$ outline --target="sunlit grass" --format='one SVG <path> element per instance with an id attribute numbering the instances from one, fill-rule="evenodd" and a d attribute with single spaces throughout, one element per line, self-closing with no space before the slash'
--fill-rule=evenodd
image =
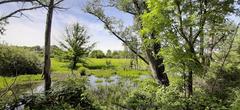
<path id="1" fill-rule="evenodd" d="M 22 84 L 32 82 L 40 81 L 42 80 L 42 76 L 40 74 L 38 75 L 22 75 L 15 77 L 5 77 L 0 76 L 0 89 L 6 88 L 7 87 L 13 84 L 13 83 L 15 84 Z M 16 78 L 16 82 L 15 79 L 15 78 Z M 15 81 L 15 83 L 13 82 Z"/>
<path id="2" fill-rule="evenodd" d="M 61 62 L 55 59 L 51 59 L 51 71 L 54 73 L 71 73 L 71 71 L 68 67 L 69 63 L 67 62 Z"/>
<path id="3" fill-rule="evenodd" d="M 88 58 L 86 61 L 87 65 L 91 68 L 83 67 L 83 65 L 82 64 L 78 64 L 79 69 L 74 71 L 75 74 L 79 74 L 79 72 L 82 68 L 86 68 L 86 74 L 90 75 L 94 75 L 97 77 L 103 77 L 105 78 L 110 77 L 114 75 L 118 75 L 125 78 L 137 78 L 141 75 L 149 75 L 152 73 L 148 70 L 144 70 L 124 69 L 124 66 L 128 66 L 130 61 L 129 59 L 109 59 L 105 58 L 101 59 L 92 58 Z M 64 74 L 71 74 L 71 70 L 68 68 L 69 62 L 61 62 L 55 59 L 51 59 L 52 64 L 51 68 L 52 76 L 52 80 L 56 80 L 61 79 L 63 78 L 59 76 L 61 76 Z M 28 83 L 31 81 L 38 81 L 42 80 L 41 74 L 37 74 L 39 75 L 21 75 L 17 77 L 16 84 Z M 14 81 L 15 77 L 4 77 L 0 77 L 0 89 L 4 88 L 7 86 L 6 81 L 10 86 Z M 169 80 L 172 82 L 177 83 L 180 78 L 172 77 L 169 76 Z M 106 62 L 109 61 L 111 62 L 111 67 L 107 67 L 107 66 Z M 147 66 L 142 62 L 141 67 L 142 66 Z M 66 75 L 62 76 L 64 77 L 66 77 Z"/>
<path id="4" fill-rule="evenodd" d="M 99 77 L 109 77 L 112 75 L 117 75 L 115 74 L 125 77 L 133 77 L 138 76 L 143 74 L 147 74 L 150 72 L 146 70 L 136 70 L 128 69 L 128 68 L 130 64 L 130 59 L 115 59 L 105 58 L 101 59 L 91 58 L 87 58 L 85 68 L 87 69 L 87 73 L 90 74 L 95 75 Z M 52 73 L 71 73 L 71 70 L 67 67 L 69 66 L 69 62 L 61 62 L 55 59 L 51 59 L 52 61 L 52 65 L 51 69 Z M 139 65 L 142 67 L 146 67 L 146 64 L 142 63 L 144 62 L 139 62 Z M 79 69 L 74 71 L 74 73 L 76 73 L 80 71 L 80 68 Z M 76 65 L 79 67 L 82 67 L 84 66 L 81 64 Z M 110 65 L 106 63 L 110 61 Z"/>
<path id="5" fill-rule="evenodd" d="M 92 75 L 94 75 L 98 77 L 111 77 L 113 75 L 118 75 L 122 77 L 128 78 L 139 77 L 141 75 L 151 74 L 150 73 L 149 71 L 132 70 L 113 70 L 109 69 L 111 70 L 105 70 L 99 69 L 97 70 L 88 70 L 88 73 Z"/>

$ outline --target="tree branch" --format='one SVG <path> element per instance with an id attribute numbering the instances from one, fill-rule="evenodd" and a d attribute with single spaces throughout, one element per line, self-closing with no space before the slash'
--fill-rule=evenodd
<path id="1" fill-rule="evenodd" d="M 240 23 L 239 23 L 233 36 L 232 40 L 231 40 L 229 48 L 225 56 L 224 57 L 223 62 L 221 66 L 222 69 L 223 67 L 224 66 L 227 59 L 231 51 L 235 38 L 237 35 L 240 24 Z"/>
<path id="2" fill-rule="evenodd" d="M 39 1 L 37 0 L 2 0 L 4 1 L 0 1 L 0 5 L 3 4 L 17 2 L 30 2 Z"/>
<path id="3" fill-rule="evenodd" d="M 20 13 L 24 11 L 32 10 L 41 8 L 44 6 L 37 6 L 35 7 L 27 8 L 23 8 L 15 11 L 7 15 L 0 18 L 0 21 L 2 21 L 14 16 L 15 14 Z"/>
<path id="4" fill-rule="evenodd" d="M 178 14 L 179 18 L 178 16 L 180 28 L 178 29 L 179 31 L 179 35 L 180 33 L 181 37 L 183 37 L 187 43 L 190 43 L 189 39 L 188 39 L 183 30 L 183 25 L 182 21 L 183 23 L 182 16 L 182 12 L 180 7 L 180 3 L 179 2 L 181 1 L 176 2 L 178 1 L 175 2 L 177 6 L 177 8 L 179 15 Z"/>
<path id="5" fill-rule="evenodd" d="M 93 15 L 99 19 L 103 24 L 104 22 L 105 27 L 116 37 L 121 41 L 135 54 L 147 64 L 149 64 L 149 62 L 135 50 L 130 46 L 128 42 L 121 38 L 117 33 L 118 32 L 114 32 L 111 28 L 112 27 L 108 24 L 107 20 L 102 17 L 99 16 L 93 12 L 89 11 L 86 11 L 90 14 Z"/>

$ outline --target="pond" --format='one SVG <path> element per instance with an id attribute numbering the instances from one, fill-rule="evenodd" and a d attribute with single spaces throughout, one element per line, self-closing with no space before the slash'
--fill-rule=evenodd
<path id="1" fill-rule="evenodd" d="M 23 94 L 41 93 L 44 91 L 44 82 L 42 81 L 38 82 L 35 82 L 31 83 L 21 84 L 15 85 L 12 89 L 15 94 L 15 95 L 19 96 Z M 113 84 L 117 84 L 120 80 L 123 77 L 116 75 L 114 75 L 108 78 L 106 78 L 98 77 L 94 75 L 90 75 L 89 77 L 88 75 L 88 83 L 91 89 L 92 88 L 98 88 L 96 87 L 100 85 L 104 86 L 108 86 Z M 152 78 L 151 77 L 150 75 L 140 75 L 139 78 L 141 80 L 148 78 Z M 126 80 L 130 82 L 132 80 L 128 79 L 130 80 Z M 55 82 L 51 83 L 54 84 L 54 83 Z M 1 92 L 3 92 L 2 90 Z"/>
<path id="2" fill-rule="evenodd" d="M 88 75 L 88 83 L 91 89 L 92 88 L 98 88 L 96 87 L 100 85 L 104 86 L 108 86 L 113 84 L 117 84 L 120 80 L 123 77 L 116 75 L 114 75 L 108 78 L 106 78 L 98 77 L 94 75 L 90 75 L 89 77 Z M 19 94 L 24 93 L 42 93 L 44 90 L 44 82 L 39 82 L 37 83 L 32 84 L 16 85 L 16 86 L 14 90 L 15 91 Z M 151 78 L 151 76 L 149 75 L 140 75 L 139 78 L 141 80 L 148 79 L 146 78 Z M 131 80 L 130 79 L 125 83 L 130 83 Z M 54 83 L 55 82 L 51 83 L 54 84 Z"/>
<path id="3" fill-rule="evenodd" d="M 42 80 L 41 82 L 37 82 L 24 84 L 15 85 L 12 89 L 12 90 L 17 97 L 22 97 L 22 95 L 26 95 L 38 93 L 43 93 L 44 91 L 44 83 Z M 94 75 L 89 75 L 91 76 L 87 76 L 88 80 L 88 86 L 92 89 L 97 89 L 98 86 L 108 86 L 119 83 L 122 77 L 117 75 L 114 75 L 108 78 L 97 77 Z M 142 80 L 147 78 L 151 78 L 151 76 L 149 75 L 140 75 L 139 78 L 139 80 Z M 124 78 L 126 79 L 124 83 L 126 84 L 130 84 L 132 82 L 131 79 Z M 15 110 L 22 110 L 24 109 L 24 105 L 15 108 Z M 54 84 L 54 80 L 52 84 L 53 86 Z M 135 86 L 134 84 L 133 86 Z"/>

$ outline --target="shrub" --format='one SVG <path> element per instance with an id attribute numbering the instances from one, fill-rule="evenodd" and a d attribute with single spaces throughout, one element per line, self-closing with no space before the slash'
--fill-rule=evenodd
<path id="1" fill-rule="evenodd" d="M 34 74 L 41 73 L 41 62 L 38 57 L 36 53 L 29 51 L 29 50 L 18 47 L 9 46 L 5 45 L 0 45 L 0 75 L 7 76 L 13 76 L 23 74 Z"/>
<path id="2" fill-rule="evenodd" d="M 97 109 L 97 108 L 96 104 L 95 106 L 92 100 L 88 98 L 90 96 L 89 95 L 86 91 L 86 84 L 87 80 L 83 78 L 79 79 L 68 79 L 64 81 L 60 81 L 55 83 L 53 86 L 52 90 L 48 92 L 47 98 L 46 95 L 44 93 L 31 95 L 30 96 L 26 96 L 16 102 L 13 103 L 7 108 L 4 109 L 14 109 L 15 106 L 20 102 L 25 104 L 24 109 L 37 110 L 41 109 L 42 110 L 76 110 L 93 110 Z"/>
<path id="3" fill-rule="evenodd" d="M 95 88 L 93 89 L 89 89 L 88 92 L 90 95 L 91 99 L 93 99 L 96 104 L 99 105 L 100 105 L 100 109 L 105 110 L 125 110 L 126 108 L 123 103 L 124 100 L 130 91 L 134 89 L 133 83 L 129 82 L 129 80 L 120 78 L 122 79 L 120 80 L 119 78 L 119 82 L 116 83 L 112 83 L 111 85 L 104 86 L 106 85 L 99 85 Z"/>
<path id="4" fill-rule="evenodd" d="M 167 109 L 169 110 L 173 109 L 178 109 L 180 110 L 184 108 L 184 102 L 182 97 L 181 96 L 180 91 L 176 89 L 178 87 L 164 87 L 160 86 L 152 80 L 144 80 L 136 90 L 132 91 L 129 95 L 125 100 L 125 104 L 128 108 L 135 109 L 143 110 L 144 109 L 163 109 L 163 110 Z"/>
<path id="5" fill-rule="evenodd" d="M 238 91 L 235 91 L 235 97 L 236 95 L 235 99 L 231 105 L 231 109 L 234 110 L 240 110 L 240 90 L 236 90 Z"/>
<path id="6" fill-rule="evenodd" d="M 100 50 L 93 50 L 90 54 L 89 56 L 92 58 L 104 58 L 105 56 L 104 52 Z"/>
<path id="7" fill-rule="evenodd" d="M 86 74 L 86 68 L 82 67 L 79 69 L 79 72 L 81 76 L 85 76 Z"/>
<path id="8" fill-rule="evenodd" d="M 160 86 L 152 80 L 146 80 L 142 82 L 141 82 L 139 87 L 134 90 L 131 92 L 129 94 L 125 99 L 124 103 L 125 107 L 130 109 L 145 110 L 145 109 L 150 110 L 154 110 L 158 109 L 163 110 L 184 110 L 188 108 L 186 107 L 189 107 L 195 110 L 216 109 L 225 109 L 227 108 L 222 101 L 213 96 L 209 94 L 208 94 L 202 90 L 197 90 L 195 91 L 193 96 L 189 98 L 186 97 L 183 91 L 181 91 L 180 87 L 177 86 L 173 84 L 168 87 Z"/>

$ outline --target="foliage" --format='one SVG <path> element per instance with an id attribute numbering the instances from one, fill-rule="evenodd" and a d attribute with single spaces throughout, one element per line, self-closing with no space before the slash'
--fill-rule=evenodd
<path id="1" fill-rule="evenodd" d="M 0 35 L 3 35 L 6 30 L 5 27 L 8 23 L 6 20 L 2 20 L 4 21 L 0 21 Z"/>
<path id="2" fill-rule="evenodd" d="M 163 87 L 159 87 L 157 83 L 156 83 L 152 80 L 146 80 L 142 82 L 141 82 L 139 87 L 129 93 L 128 97 L 126 97 L 125 102 L 125 106 L 126 106 L 131 109 L 137 109 L 141 110 L 148 109 L 150 110 L 155 109 L 183 109 L 183 98 L 181 98 L 181 93 L 174 87 L 166 87 L 168 88 Z"/>
<path id="3" fill-rule="evenodd" d="M 89 55 L 90 58 L 104 58 L 105 56 L 104 52 L 100 50 L 93 50 Z"/>
<path id="4" fill-rule="evenodd" d="M 14 76 L 24 74 L 36 74 L 41 73 L 41 62 L 39 58 L 36 53 L 30 51 L 26 49 L 19 48 L 17 47 L 4 45 L 0 44 L 0 75 L 7 76 Z"/>
<path id="5" fill-rule="evenodd" d="M 161 109 L 166 110 L 164 109 L 173 110 L 182 110 L 186 109 L 188 104 L 192 105 L 190 107 L 194 109 L 194 110 L 213 109 L 222 109 L 227 108 L 224 106 L 224 102 L 223 102 L 215 97 L 208 94 L 201 90 L 197 90 L 194 95 L 190 98 L 186 98 L 184 93 L 182 92 L 181 87 L 179 84 L 169 86 L 169 87 L 158 86 L 153 80 L 146 80 L 142 82 L 141 82 L 139 87 L 129 93 L 125 100 L 125 106 L 130 109 L 137 109 L 141 110 L 148 109 L 153 110 L 157 109 Z"/>
<path id="6" fill-rule="evenodd" d="M 126 79 L 120 79 L 118 83 L 107 86 L 102 85 L 96 86 L 98 87 L 94 89 L 90 89 L 89 88 L 88 93 L 91 94 L 90 96 L 94 101 L 97 104 L 101 106 L 99 107 L 103 110 L 107 110 L 109 109 L 113 110 L 126 109 L 122 104 L 123 104 L 124 99 L 130 91 L 134 89 L 133 85 L 134 84 Z M 102 100 L 99 100 L 100 99 Z"/>
<path id="7" fill-rule="evenodd" d="M 235 92 L 235 96 L 236 96 L 234 101 L 231 105 L 231 109 L 234 110 L 239 110 L 240 108 L 240 91 L 238 90 L 236 91 Z"/>
<path id="8" fill-rule="evenodd" d="M 107 50 L 106 57 L 108 58 L 112 58 L 112 51 L 111 50 Z"/>
<path id="9" fill-rule="evenodd" d="M 40 109 L 38 108 L 45 109 L 53 110 L 66 109 L 89 109 L 93 110 L 96 109 L 95 104 L 94 106 L 93 101 L 88 98 L 89 94 L 87 93 L 86 92 L 86 79 L 67 79 L 67 80 L 55 83 L 52 90 L 50 92 L 47 97 L 42 94 L 26 97 L 26 99 L 31 99 L 30 102 L 25 105 L 26 108 L 33 109 Z"/>
<path id="10" fill-rule="evenodd" d="M 85 76 L 86 74 L 86 68 L 83 67 L 79 69 L 79 73 L 81 76 Z"/>
<path id="11" fill-rule="evenodd" d="M 50 52 L 51 50 L 51 58 L 56 58 L 61 61 L 64 61 L 62 60 L 67 59 L 66 56 L 67 58 L 66 52 L 57 46 L 55 45 L 53 45 L 49 48 L 51 48 Z"/>
<path id="12" fill-rule="evenodd" d="M 87 55 L 90 51 L 93 48 L 94 44 L 89 44 L 90 35 L 89 37 L 87 34 L 87 32 L 85 27 L 79 25 L 81 24 L 78 23 L 76 23 L 66 28 L 65 40 L 64 42 L 60 42 L 61 46 L 65 49 L 67 50 L 68 60 L 70 60 L 71 61 L 70 66 L 71 70 L 77 69 L 77 63 L 81 60 L 79 59 L 85 56 L 83 55 Z"/>
<path id="13" fill-rule="evenodd" d="M 148 75 L 149 73 L 149 71 L 131 70 L 109 70 L 111 69 L 105 70 L 99 69 L 97 70 L 90 70 L 88 71 L 89 73 L 98 77 L 111 77 L 113 75 L 118 75 L 122 77 L 129 78 L 137 78 L 141 75 Z"/>
<path id="14" fill-rule="evenodd" d="M 18 77 L 17 75 L 16 81 L 14 85 L 21 84 L 30 83 L 28 82 L 34 81 L 32 82 L 36 81 L 40 81 L 42 80 L 41 75 L 19 75 Z M 16 77 L 6 77 L 0 76 L 0 90 L 7 88 L 7 84 L 5 83 L 8 83 L 8 86 L 14 82 L 15 78 Z"/>
<path id="15" fill-rule="evenodd" d="M 240 80 L 239 82 L 240 75 L 240 71 L 239 69 L 235 67 L 227 68 L 215 67 L 215 69 L 213 75 L 215 76 L 211 77 L 210 75 L 208 80 L 206 80 L 207 85 L 204 87 L 202 88 L 205 88 L 207 92 L 218 99 L 224 101 L 222 102 L 225 106 L 229 106 L 232 102 L 232 96 L 234 96 L 234 92 L 233 90 L 240 87 Z"/>
<path id="16" fill-rule="evenodd" d="M 158 54 L 162 47 L 161 42 L 159 42 L 159 34 L 157 33 L 148 33 L 143 35 L 139 34 L 139 31 L 142 30 L 143 26 L 143 22 L 142 21 L 141 16 L 144 12 L 149 11 L 145 0 L 139 0 L 141 1 L 133 0 L 126 0 L 122 1 L 116 0 L 110 0 L 107 2 L 103 2 L 100 0 L 93 0 L 86 6 L 85 11 L 88 13 L 96 17 L 103 23 L 104 23 L 105 28 L 109 31 L 117 38 L 124 43 L 125 46 L 129 48 L 133 53 L 151 67 L 151 70 L 155 79 L 160 83 L 167 86 L 169 85 L 168 77 L 166 73 L 163 71 L 165 71 L 165 67 L 163 63 L 163 58 L 162 56 Z M 121 21 L 117 19 L 113 16 L 109 16 L 104 13 L 105 5 L 109 5 L 118 10 L 132 15 L 134 19 L 134 25 L 130 26 L 124 26 Z M 154 42 L 149 42 L 149 41 L 153 41 Z M 144 47 L 142 48 L 139 47 Z"/>
<path id="17" fill-rule="evenodd" d="M 123 66 L 127 66 L 129 67 L 130 65 L 130 61 L 132 60 L 128 59 L 124 59 L 108 58 L 99 59 L 93 58 L 88 58 L 86 61 L 86 65 L 83 65 L 90 69 L 124 69 Z M 140 70 L 147 70 L 147 66 L 143 61 L 139 61 L 139 64 Z M 112 65 L 111 67 L 107 67 L 107 63 L 106 63 L 107 61 L 112 63 L 110 64 Z"/>

